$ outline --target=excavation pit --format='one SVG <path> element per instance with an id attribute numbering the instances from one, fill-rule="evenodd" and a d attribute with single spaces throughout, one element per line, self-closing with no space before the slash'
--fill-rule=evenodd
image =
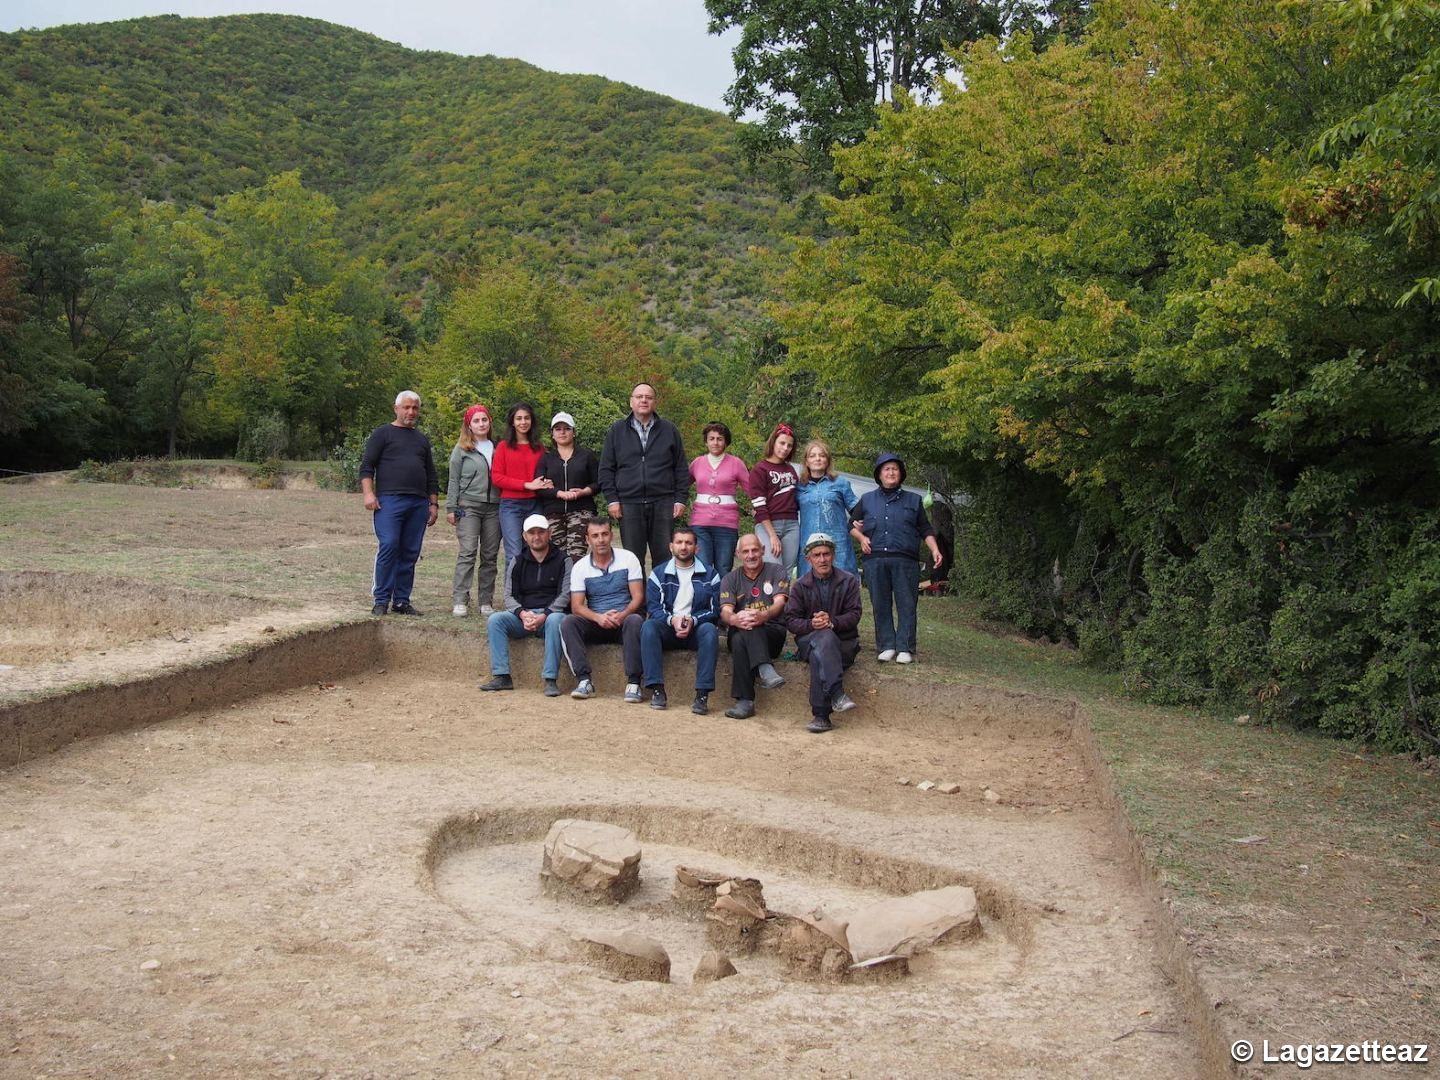
<path id="1" fill-rule="evenodd" d="M 8 988 L 0 1006 L 18 1072 L 267 1075 L 669 1074 L 704 1069 L 878 1075 L 959 1072 L 974 1076 L 1203 1075 L 1202 1040 L 1173 980 L 1173 955 L 1062 702 L 982 689 L 892 682 L 862 664 L 853 681 L 861 706 L 823 739 L 806 734 L 802 673 L 748 722 L 622 705 L 615 671 L 596 666 L 602 694 L 586 702 L 541 697 L 531 657 L 516 649 L 518 691 L 479 695 L 473 685 L 486 672 L 481 635 L 423 632 L 375 619 L 333 629 L 297 629 L 282 641 L 134 683 L 0 706 L 0 732 L 15 764 L 0 774 L 0 921 Z M 734 957 L 739 975 L 701 986 L 687 983 L 703 944 L 698 923 L 636 908 L 674 950 L 673 983 L 624 982 L 548 949 L 547 943 L 630 909 L 551 908 L 538 891 L 539 843 L 558 817 L 601 819 L 635 830 L 645 850 L 641 904 L 652 885 L 668 894 L 676 861 L 755 875 L 765 881 L 767 902 L 833 905 L 961 883 L 975 888 L 986 933 L 973 942 L 941 946 L 897 982 L 829 984 L 796 979 L 767 961 Z M 109 718 L 61 739 L 54 726 L 73 714 Z M 954 796 L 896 783 L 899 776 L 957 783 Z"/>

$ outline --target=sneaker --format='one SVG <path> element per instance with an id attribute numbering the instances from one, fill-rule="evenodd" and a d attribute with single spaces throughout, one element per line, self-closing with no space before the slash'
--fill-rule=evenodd
<path id="1" fill-rule="evenodd" d="M 757 676 L 759 684 L 763 689 L 773 690 L 784 686 L 786 682 L 785 678 L 778 673 L 771 663 L 763 663 L 757 669 Z"/>
<path id="2" fill-rule="evenodd" d="M 544 688 L 543 692 L 545 697 L 560 697 L 562 692 L 559 688 L 556 679 L 546 679 L 544 682 Z"/>
<path id="3" fill-rule="evenodd" d="M 487 617 L 494 613 L 495 609 L 491 604 L 485 603 L 480 606 L 480 615 Z"/>
<path id="4" fill-rule="evenodd" d="M 843 690 L 839 690 L 832 697 L 832 712 L 841 713 L 856 709 L 857 703 L 847 694 Z"/>
<path id="5" fill-rule="evenodd" d="M 626 684 L 623 701 L 627 703 L 641 703 L 643 699 L 641 688 L 639 684 L 634 682 Z"/>
<path id="6" fill-rule="evenodd" d="M 408 602 L 394 603 L 391 608 L 392 613 L 397 614 L 411 616 L 421 616 L 421 613 Z"/>
<path id="7" fill-rule="evenodd" d="M 737 699 L 732 707 L 726 710 L 724 716 L 735 719 L 750 719 L 756 714 L 753 700 L 749 699 Z"/>
<path id="8" fill-rule="evenodd" d="M 515 689 L 510 674 L 495 674 L 488 680 L 479 684 L 478 688 L 482 691 L 506 691 Z"/>
<path id="9" fill-rule="evenodd" d="M 457 603 L 452 608 L 452 615 L 455 617 L 468 617 L 468 605 L 463 603 Z"/>
<path id="10" fill-rule="evenodd" d="M 691 706 L 691 712 L 696 715 L 707 715 L 709 711 L 708 700 L 708 692 L 697 692 Z"/>
<path id="11" fill-rule="evenodd" d="M 877 660 L 882 663 L 889 662 L 896 658 L 896 651 L 893 649 L 886 649 L 878 652 Z"/>
<path id="12" fill-rule="evenodd" d="M 807 726 L 806 730 L 811 733 L 824 733 L 833 730 L 833 725 L 830 719 L 824 716 L 814 716 L 811 721 Z"/>
<path id="13" fill-rule="evenodd" d="M 668 699 L 665 689 L 661 686 L 656 686 L 653 691 L 650 703 L 652 709 L 662 710 L 668 708 Z"/>
<path id="14" fill-rule="evenodd" d="M 591 678 L 583 678 L 571 692 L 571 697 L 575 699 L 589 699 L 594 693 L 594 687 Z"/>
<path id="15" fill-rule="evenodd" d="M 913 662 L 914 658 L 912 654 L 908 652 L 903 651 L 896 654 L 896 662 L 900 664 L 908 664 Z"/>
<path id="16" fill-rule="evenodd" d="M 384 616 L 387 612 L 388 608 L 388 604 L 384 602 L 376 602 L 373 606 L 371 612 L 372 616 Z"/>

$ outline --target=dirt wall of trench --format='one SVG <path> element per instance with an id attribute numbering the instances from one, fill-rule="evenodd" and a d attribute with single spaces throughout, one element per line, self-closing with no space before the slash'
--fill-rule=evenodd
<path id="1" fill-rule="evenodd" d="M 221 705 L 315 681 L 318 672 L 331 679 L 379 664 L 384 649 L 379 626 L 371 621 L 338 627 L 305 631 L 238 655 L 221 655 L 177 671 L 164 672 L 124 683 L 85 687 L 0 707 L 0 769 L 58 750 L 76 740 L 147 725 L 200 709 Z"/>

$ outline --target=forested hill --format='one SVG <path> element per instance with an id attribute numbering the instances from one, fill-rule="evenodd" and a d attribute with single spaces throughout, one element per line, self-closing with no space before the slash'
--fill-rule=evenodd
<path id="1" fill-rule="evenodd" d="M 743 175 L 733 147 L 733 123 L 722 115 L 599 77 L 555 75 L 518 61 L 413 51 L 363 33 L 312 19 L 271 14 L 206 19 L 162 17 L 0 35 L 0 151 L 19 164 L 47 165 L 68 152 L 79 158 L 102 185 L 138 199 L 202 206 L 280 173 L 299 169 L 306 187 L 327 194 L 339 208 L 337 231 L 353 252 L 382 260 L 394 291 L 418 298 L 437 265 L 449 259 L 503 259 L 556 276 L 605 301 L 635 327 L 673 345 L 716 338 L 747 307 L 759 280 L 749 252 L 789 230 L 776 198 Z"/>

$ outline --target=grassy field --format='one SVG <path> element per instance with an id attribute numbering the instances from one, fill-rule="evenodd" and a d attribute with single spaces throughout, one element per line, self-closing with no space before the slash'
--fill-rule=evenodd
<path id="1" fill-rule="evenodd" d="M 921 602 L 921 663 L 893 675 L 922 682 L 983 684 L 1076 699 L 1086 711 L 1142 849 L 1209 985 L 1238 1035 L 1313 1042 L 1359 1040 L 1434 1041 L 1440 994 L 1440 768 L 1289 730 L 1252 726 L 1238 717 L 1143 705 L 1123 695 L 1117 681 L 1080 665 L 1072 651 L 1032 643 L 982 624 L 958 600 L 940 599 Z M 297 606 L 316 601 L 353 603 L 358 617 L 365 613 L 374 540 L 357 496 L 324 492 L 182 489 L 46 482 L 0 484 L 0 570 L 40 570 L 131 579 Z M 443 521 L 429 534 L 414 597 L 428 624 L 479 637 L 481 623 L 448 615 L 454 539 Z"/>

